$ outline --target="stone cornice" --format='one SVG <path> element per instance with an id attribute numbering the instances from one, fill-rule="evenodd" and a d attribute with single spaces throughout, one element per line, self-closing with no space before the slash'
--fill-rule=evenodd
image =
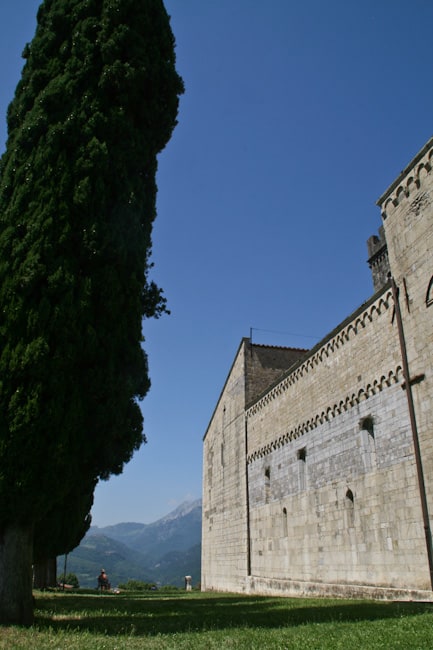
<path id="1" fill-rule="evenodd" d="M 384 311 L 388 310 L 393 303 L 391 290 L 389 288 L 377 298 L 363 306 L 349 319 L 345 321 L 326 339 L 311 350 L 309 355 L 305 357 L 292 369 L 287 373 L 285 377 L 272 387 L 255 402 L 246 409 L 246 418 L 253 416 L 283 392 L 307 373 L 312 370 L 345 344 L 361 330 L 368 326 L 378 316 Z"/>
<path id="2" fill-rule="evenodd" d="M 250 463 L 271 453 L 275 450 L 313 430 L 322 424 L 332 421 L 334 418 L 356 406 L 361 402 L 380 392 L 391 385 L 401 382 L 403 376 L 401 366 L 397 366 L 396 370 L 391 370 L 385 375 L 369 383 L 355 393 L 348 395 L 337 403 L 328 406 L 327 409 L 311 417 L 267 444 L 250 453 L 247 458 L 247 463 Z"/>
<path id="3" fill-rule="evenodd" d="M 383 219 L 385 220 L 391 211 L 398 205 L 421 187 L 423 183 L 423 178 L 431 173 L 433 162 L 433 139 L 432 137 L 392 184 L 379 198 L 376 203 L 381 209 Z"/>

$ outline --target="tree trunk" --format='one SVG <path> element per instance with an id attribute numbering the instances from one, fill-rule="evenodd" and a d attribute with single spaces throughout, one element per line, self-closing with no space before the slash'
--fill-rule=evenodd
<path id="1" fill-rule="evenodd" d="M 12 524 L 0 532 L 0 623 L 30 626 L 33 622 L 32 570 L 33 532 L 33 526 Z"/>
<path id="2" fill-rule="evenodd" d="M 36 562 L 33 567 L 33 586 L 37 589 L 45 589 L 51 587 L 56 587 L 57 581 L 57 558 L 54 557 Z"/>
<path id="3" fill-rule="evenodd" d="M 47 587 L 57 587 L 57 558 L 55 557 L 47 560 L 47 570 L 46 574 L 47 582 Z"/>

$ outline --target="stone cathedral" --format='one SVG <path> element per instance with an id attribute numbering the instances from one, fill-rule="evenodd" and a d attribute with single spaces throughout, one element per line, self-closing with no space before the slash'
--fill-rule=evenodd
<path id="1" fill-rule="evenodd" d="M 433 573 L 432 535 L 433 507 L 433 137 L 377 201 L 383 219 L 378 236 L 371 237 L 367 243 L 374 288 L 374 295 L 311 350 L 258 345 L 247 338 L 242 339 L 204 437 L 203 471 L 202 589 L 274 595 L 333 595 L 401 599 L 432 599 Z"/>

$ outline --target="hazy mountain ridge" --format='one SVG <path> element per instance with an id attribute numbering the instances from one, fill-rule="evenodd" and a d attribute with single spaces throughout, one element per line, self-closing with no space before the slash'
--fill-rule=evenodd
<path id="1" fill-rule="evenodd" d="M 171 551 L 185 551 L 196 544 L 201 540 L 201 499 L 196 501 L 184 503 L 166 516 L 150 524 L 123 523 L 96 529 L 91 528 L 87 535 L 102 534 L 144 554 L 151 563 Z"/>
<path id="2" fill-rule="evenodd" d="M 193 575 L 193 584 L 200 582 L 201 548 L 201 523 L 202 515 L 201 500 L 184 503 L 164 517 L 150 524 L 127 522 L 105 527 L 92 527 L 78 546 L 68 557 L 68 571 L 76 573 L 81 586 L 94 587 L 101 567 L 105 567 L 113 586 L 131 579 L 183 586 L 184 575 Z"/>

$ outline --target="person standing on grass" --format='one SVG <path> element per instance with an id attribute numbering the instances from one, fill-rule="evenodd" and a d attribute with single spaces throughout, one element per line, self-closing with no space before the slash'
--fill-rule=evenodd
<path id="1" fill-rule="evenodd" d="M 98 577 L 98 588 L 102 590 L 106 590 L 110 589 L 110 585 L 107 574 L 106 573 L 104 568 L 102 568 L 100 573 Z"/>

